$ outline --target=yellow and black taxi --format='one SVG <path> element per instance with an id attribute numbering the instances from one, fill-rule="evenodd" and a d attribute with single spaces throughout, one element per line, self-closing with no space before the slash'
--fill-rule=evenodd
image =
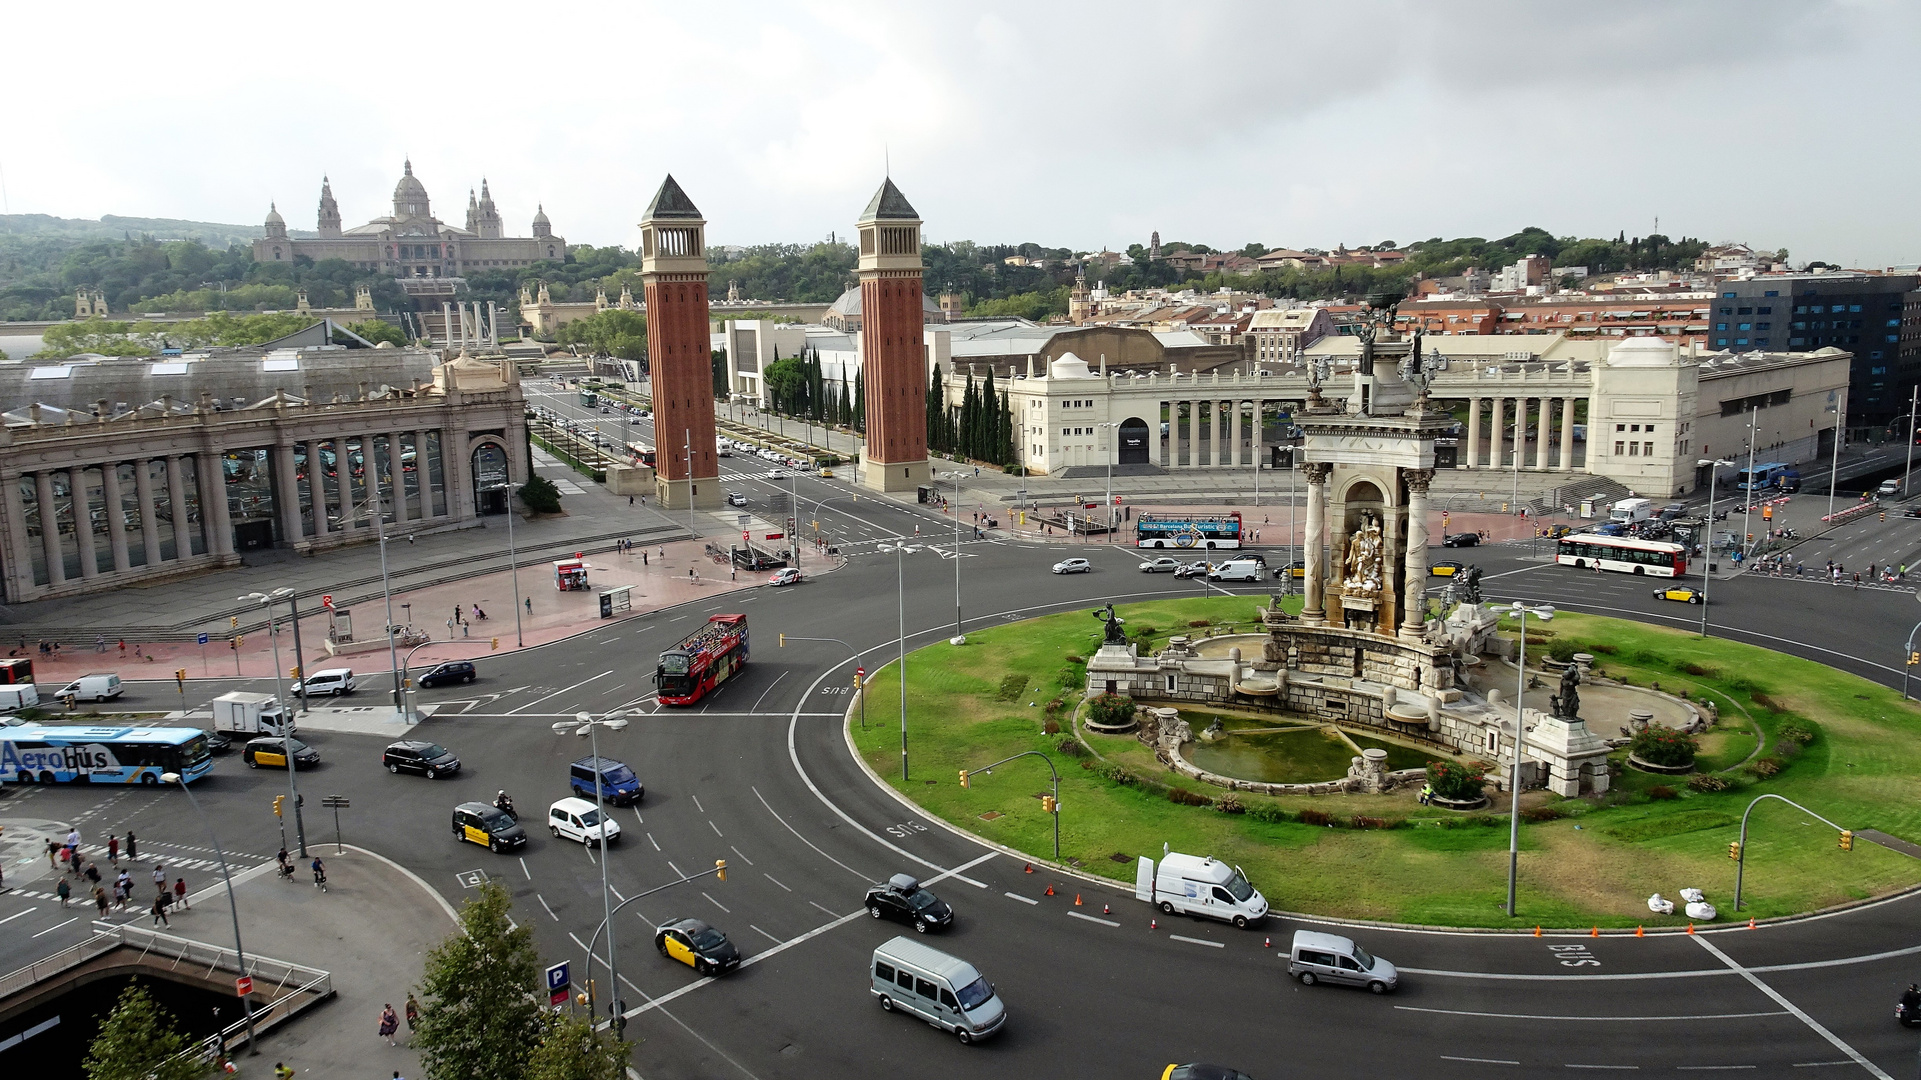
<path id="1" fill-rule="evenodd" d="M 1658 600 L 1681 602 L 1698 605 L 1704 602 L 1702 592 L 1692 587 L 1680 585 L 1670 585 L 1653 590 L 1653 597 Z"/>
<path id="2" fill-rule="evenodd" d="M 488 847 L 491 852 L 499 853 L 517 848 L 527 843 L 527 834 L 514 817 L 493 806 L 478 802 L 468 802 L 457 805 L 452 814 L 452 831 L 456 838 Z"/>
<path id="3" fill-rule="evenodd" d="M 731 971 L 740 965 L 741 958 L 737 949 L 722 932 L 697 919 L 674 920 L 657 928 L 654 943 L 663 956 L 687 964 L 702 976 L 716 976 Z"/>
<path id="4" fill-rule="evenodd" d="M 288 764 L 288 754 L 291 749 L 296 768 L 305 769 L 318 765 L 319 753 L 296 738 L 263 737 L 250 740 L 243 749 L 243 760 L 249 768 L 268 767 L 286 768 Z"/>
<path id="5" fill-rule="evenodd" d="M 1434 563 L 1430 567 L 1430 576 L 1437 577 L 1451 577 L 1461 573 L 1465 570 L 1465 564 L 1455 560 L 1448 560 Z"/>
<path id="6" fill-rule="evenodd" d="M 1303 579 L 1305 575 L 1305 563 L 1299 560 L 1295 560 L 1274 568 L 1271 575 L 1276 579 Z"/>
<path id="7" fill-rule="evenodd" d="M 1248 1075 L 1235 1069 L 1213 1065 L 1196 1063 L 1184 1065 L 1170 1065 L 1164 1070 L 1161 1080 L 1253 1080 Z"/>

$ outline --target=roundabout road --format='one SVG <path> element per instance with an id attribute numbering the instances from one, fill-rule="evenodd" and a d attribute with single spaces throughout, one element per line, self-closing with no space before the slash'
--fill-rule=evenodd
<path id="1" fill-rule="evenodd" d="M 1890 1019 L 1892 999 L 1921 966 L 1916 897 L 1751 931 L 1596 938 L 1361 929 L 1353 935 L 1406 971 L 1401 990 L 1386 997 L 1291 982 L 1278 948 L 1299 924 L 1284 918 L 1247 930 L 1154 914 L 1120 890 L 1039 871 L 914 813 L 851 758 L 841 728 L 854 657 L 829 642 L 776 647 L 778 633 L 846 638 L 873 671 L 895 652 L 895 566 L 868 541 L 922 529 L 922 542 L 950 549 L 936 517 L 808 478 L 795 483 L 846 545 L 847 566 L 794 588 L 761 589 L 607 625 L 567 641 L 483 661 L 481 683 L 422 693 L 444 709 L 416 731 L 455 749 L 466 769 L 439 783 L 378 770 L 378 737 L 315 733 L 324 765 L 301 778 L 311 841 L 332 836 L 315 795 L 347 794 L 346 837 L 398 860 L 458 904 L 475 869 L 507 887 L 545 962 L 572 960 L 577 977 L 601 913 L 599 853 L 537 832 L 520 855 L 497 855 L 450 838 L 448 809 L 508 788 L 532 824 L 565 792 L 566 763 L 588 752 L 586 739 L 552 734 L 550 724 L 577 711 L 633 710 L 632 725 L 601 737 L 602 753 L 631 763 L 648 787 L 642 805 L 616 811 L 625 835 L 606 858 L 616 901 L 727 859 L 729 880 L 686 883 L 629 905 L 614 921 L 620 980 L 643 1078 L 1058 1075 L 1150 1078 L 1172 1060 L 1231 1063 L 1258 1076 L 1538 1074 L 1547 1070 L 1740 1071 L 1771 1075 L 1910 1075 L 1917 1047 Z M 996 983 L 1012 1014 L 1002 1036 L 973 1048 L 874 1004 L 864 972 L 871 949 L 901 928 L 868 920 L 860 905 L 865 886 L 900 871 L 926 879 L 957 911 L 957 926 L 933 945 L 968 959 Z M 1715 630 L 1889 680 L 1887 629 L 1912 599 L 1793 583 L 1737 580 L 1715 586 Z M 1052 576 L 1059 546 L 990 540 L 961 545 L 964 608 L 969 628 L 1102 603 L 1199 592 L 1205 585 L 1136 573 L 1132 549 L 1082 546 L 1094 573 Z M 1686 620 L 1699 609 L 1655 603 L 1637 581 L 1581 575 L 1526 560 L 1525 544 L 1461 553 L 1488 568 L 1487 590 L 1641 619 Z M 661 710 L 650 696 L 656 655 L 713 611 L 748 612 L 754 660 L 698 708 Z M 144 843 L 190 851 L 204 843 L 186 807 L 167 793 L 35 789 L 7 800 L 5 814 L 80 822 L 97 833 L 134 821 Z M 225 759 L 198 791 L 230 848 L 268 859 L 279 841 L 269 804 L 285 777 Z M 724 929 L 749 960 L 729 978 L 706 981 L 652 951 L 650 926 L 689 915 Z M 910 651 L 952 633 L 952 550 L 910 554 L 905 602 Z M 22 963 L 78 936 L 85 926 L 16 893 L 0 898 L 0 925 L 22 929 L 1 959 Z M 172 684 L 142 684 L 131 699 L 165 705 Z M 873 701 L 866 721 L 890 724 L 888 703 Z"/>

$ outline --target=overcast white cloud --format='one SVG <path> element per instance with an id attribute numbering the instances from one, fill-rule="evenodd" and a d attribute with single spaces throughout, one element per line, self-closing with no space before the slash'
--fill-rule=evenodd
<path id="1" fill-rule="evenodd" d="M 0 85 L 18 117 L 0 151 L 9 210 L 85 218 L 109 213 L 251 223 L 275 200 L 294 228 L 311 228 L 321 174 L 329 174 L 350 225 L 385 212 L 402 157 L 410 154 L 443 219 L 461 220 L 467 189 L 486 175 L 509 223 L 522 234 L 538 202 L 570 241 L 632 244 L 638 213 L 670 170 L 708 216 L 716 243 L 806 240 L 848 230 L 891 158 L 893 176 L 924 216 L 930 238 L 1121 248 L 1149 233 L 1215 244 L 1329 245 L 1511 232 L 1529 224 L 1584 236 L 1661 231 L 1792 249 L 1796 256 L 1875 266 L 1921 261 L 1921 232 L 1909 194 L 1920 158 L 1906 117 L 1920 84 L 1921 5 L 1890 0 L 1441 4 L 1412 0 L 1331 4 L 737 3 L 707 5 L 414 3 L 92 5 L 81 29 L 70 11 L 45 5 L 10 13 Z"/>

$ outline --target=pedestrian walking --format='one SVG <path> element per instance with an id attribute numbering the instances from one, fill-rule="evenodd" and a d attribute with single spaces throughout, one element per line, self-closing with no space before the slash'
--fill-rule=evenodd
<path id="1" fill-rule="evenodd" d="M 190 910 L 190 905 L 187 898 L 187 888 L 182 877 L 177 877 L 173 889 L 176 905 L 183 910 Z"/>
<path id="2" fill-rule="evenodd" d="M 116 911 L 125 912 L 130 895 L 131 883 L 124 873 L 114 884 L 113 897 Z"/>
<path id="3" fill-rule="evenodd" d="M 737 581 L 737 568 L 730 567 L 730 581 Z"/>
<path id="4" fill-rule="evenodd" d="M 109 899 L 104 888 L 97 886 L 92 890 L 99 917 L 103 919 L 108 915 L 109 907 Z"/>
<path id="5" fill-rule="evenodd" d="M 527 597 L 524 601 L 528 614 L 531 614 L 531 597 Z"/>
<path id="6" fill-rule="evenodd" d="M 96 885 L 100 882 L 101 876 L 95 865 L 90 861 L 85 862 L 84 876 L 91 882 Z"/>
<path id="7" fill-rule="evenodd" d="M 126 653 L 126 642 L 122 639 L 118 639 L 118 652 L 124 660 Z"/>
<path id="8" fill-rule="evenodd" d="M 1858 591 L 1861 580 L 1861 575 L 1859 571 L 1853 572 L 1852 587 L 1854 591 Z"/>
<path id="9" fill-rule="evenodd" d="M 117 866 L 117 862 L 119 854 L 120 842 L 117 835 L 110 834 L 110 838 L 107 847 L 110 865 Z"/>
<path id="10" fill-rule="evenodd" d="M 96 651 L 102 653 L 106 653 L 106 640 L 103 635 L 97 635 L 96 642 Z"/>
<path id="11" fill-rule="evenodd" d="M 137 837 L 131 830 L 126 839 L 126 850 L 127 856 L 131 862 L 137 859 Z"/>
<path id="12" fill-rule="evenodd" d="M 649 565 L 648 554 L 643 550 L 643 566 L 645 567 Z"/>
<path id="13" fill-rule="evenodd" d="M 75 827 L 69 831 L 66 842 L 69 847 L 78 850 L 80 846 L 80 836 Z"/>
<path id="14" fill-rule="evenodd" d="M 155 885 L 158 892 L 164 894 L 167 886 L 167 876 L 163 865 L 157 863 L 152 873 L 152 880 Z"/>
<path id="15" fill-rule="evenodd" d="M 629 503 L 630 507 L 635 506 L 635 497 L 630 494 Z"/>
<path id="16" fill-rule="evenodd" d="M 390 1046 L 397 1045 L 394 1036 L 398 1026 L 398 1019 L 390 1003 L 384 1007 L 380 1016 L 378 1032 L 380 1036 L 388 1041 Z"/>
<path id="17" fill-rule="evenodd" d="M 460 623 L 461 634 L 463 638 L 470 636 L 470 624 L 465 622 Z"/>
<path id="18" fill-rule="evenodd" d="M 49 838 L 46 842 L 50 868 L 58 869 L 58 855 L 61 849 L 61 845 L 56 840 Z"/>
<path id="19" fill-rule="evenodd" d="M 404 1007 L 405 1015 L 410 1034 L 416 1030 L 419 1017 L 419 1005 L 414 995 L 409 991 Z"/>
<path id="20" fill-rule="evenodd" d="M 63 876 L 56 884 L 56 892 L 61 908 L 67 907 L 71 892 L 70 886 Z"/>
<path id="21" fill-rule="evenodd" d="M 154 927 L 166 925 L 170 928 L 170 921 L 167 911 L 167 902 L 164 892 L 155 898 L 150 909 Z"/>
<path id="22" fill-rule="evenodd" d="M 662 546 L 657 548 L 656 555 L 664 560 L 664 546 Z"/>

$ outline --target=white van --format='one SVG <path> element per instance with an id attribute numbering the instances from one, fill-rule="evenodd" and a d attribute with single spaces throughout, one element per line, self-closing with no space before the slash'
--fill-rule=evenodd
<path id="1" fill-rule="evenodd" d="M 1006 1021 L 1006 1010 L 994 987 L 970 964 L 903 936 L 897 936 L 874 950 L 870 971 L 870 989 L 884 1010 L 908 1012 L 941 1029 L 953 1032 L 964 1045 L 997 1033 Z"/>
<path id="2" fill-rule="evenodd" d="M 312 672 L 302 681 L 296 681 L 289 689 L 290 695 L 300 695 L 303 691 L 308 698 L 325 694 L 336 695 L 352 693 L 357 685 L 353 671 L 345 667 Z"/>
<path id="3" fill-rule="evenodd" d="M 1370 954 L 1348 937 L 1297 929 L 1294 936 L 1289 959 L 1289 974 L 1298 978 L 1303 985 L 1313 985 L 1318 982 L 1365 987 L 1377 995 L 1393 989 L 1398 985 L 1398 972 L 1394 965 Z"/>
<path id="4" fill-rule="evenodd" d="M 1630 524 L 1648 520 L 1653 514 L 1653 505 L 1651 500 L 1646 498 L 1631 498 L 1615 502 L 1612 507 L 1611 520 L 1618 523 Z"/>
<path id="5" fill-rule="evenodd" d="M 65 686 L 54 695 L 56 699 L 71 696 L 78 700 L 105 701 L 119 696 L 123 689 L 120 677 L 113 673 L 90 673 L 82 676 Z"/>
<path id="6" fill-rule="evenodd" d="M 1165 914 L 1183 913 L 1219 919 L 1244 927 L 1265 917 L 1269 909 L 1264 897 L 1250 885 L 1238 866 L 1231 867 L 1210 857 L 1199 857 L 1177 853 L 1166 853 L 1158 866 L 1148 857 L 1140 857 L 1137 864 L 1136 898 L 1156 905 Z"/>
<path id="7" fill-rule="evenodd" d="M 1248 557 L 1239 557 L 1214 565 L 1207 576 L 1214 581 L 1258 581 L 1262 579 L 1265 570 L 1264 561 Z"/>
<path id="8" fill-rule="evenodd" d="M 603 821 L 600 811 L 593 802 L 576 797 L 568 797 L 554 802 L 550 808 L 548 823 L 552 836 L 576 841 L 584 845 L 604 846 L 604 842 L 618 842 L 621 833 L 620 824 L 609 817 Z"/>
<path id="9" fill-rule="evenodd" d="M 0 685 L 0 712 L 11 712 L 40 704 L 36 683 L 23 683 L 11 685 Z"/>

